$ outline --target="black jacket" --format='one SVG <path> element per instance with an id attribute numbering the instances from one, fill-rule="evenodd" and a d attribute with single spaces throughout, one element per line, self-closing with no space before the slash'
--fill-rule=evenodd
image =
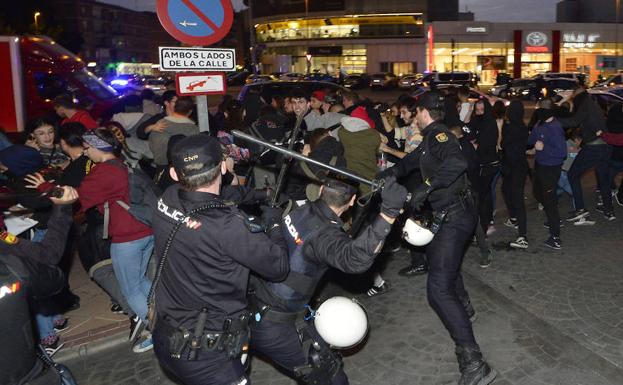
<path id="1" fill-rule="evenodd" d="M 206 307 L 208 311 L 206 330 L 218 331 L 222 330 L 224 318 L 240 316 L 247 307 L 246 293 L 250 270 L 270 280 L 279 281 L 287 277 L 288 265 L 286 246 L 279 226 L 267 233 L 251 233 L 245 222 L 245 217 L 233 204 L 223 208 L 214 208 L 194 215 L 180 229 L 173 241 L 155 295 L 158 318 L 173 327 L 184 327 L 194 331 L 197 316 L 202 308 Z M 161 258 L 167 240 L 176 222 L 188 212 L 210 203 L 225 203 L 221 197 L 208 193 L 183 191 L 178 184 L 167 189 L 159 201 L 153 220 L 153 228 L 155 239 L 155 256 Z"/>
<path id="2" fill-rule="evenodd" d="M 519 101 L 513 101 L 509 106 L 507 111 L 508 117 L 508 121 L 506 121 L 502 132 L 503 166 L 513 166 L 524 165 L 527 160 L 526 152 L 529 133 L 528 128 L 524 122 L 524 109 L 523 104 Z"/>
<path id="3" fill-rule="evenodd" d="M 421 171 L 422 177 L 433 190 L 428 199 L 433 209 L 442 209 L 456 202 L 456 195 L 467 187 L 466 174 L 468 165 L 462 153 L 461 148 L 457 139 L 446 126 L 438 122 L 433 122 L 422 131 L 423 141 L 416 149 L 403 158 L 400 162 L 390 169 L 392 174 L 399 178 L 404 177 L 417 168 Z"/>
<path id="4" fill-rule="evenodd" d="M 292 223 L 285 222 L 282 227 L 286 237 L 292 237 L 292 241 L 298 240 L 297 245 L 302 239 L 303 255 L 306 262 L 314 266 L 314 270 L 318 272 L 314 278 L 319 280 L 329 267 L 333 267 L 343 272 L 354 274 L 362 273 L 368 270 L 381 250 L 385 239 L 391 229 L 391 224 L 379 216 L 353 240 L 342 228 L 343 222 L 323 201 L 319 200 L 295 209 L 291 216 L 308 210 L 314 218 L 309 218 L 308 222 L 320 221 L 324 226 L 310 234 L 300 234 L 298 228 L 290 228 Z M 253 279 L 252 283 L 256 296 L 261 302 L 271 305 L 281 311 L 292 311 L 295 309 L 286 309 L 283 303 L 283 299 L 278 297 L 272 289 L 272 285 L 261 279 Z M 310 298 L 314 291 L 313 287 L 309 293 Z M 284 283 L 288 282 L 291 276 Z"/>
<path id="5" fill-rule="evenodd" d="M 485 109 L 483 115 L 476 115 L 474 114 L 469 124 L 469 128 L 474 134 L 476 139 L 477 147 L 476 151 L 479 163 L 482 165 L 490 164 L 499 160 L 497 149 L 497 143 L 499 135 L 497 123 L 491 112 L 492 106 L 485 100 L 484 103 Z"/>
<path id="6" fill-rule="evenodd" d="M 605 118 L 602 110 L 596 102 L 590 98 L 588 92 L 584 92 L 574 97 L 574 115 L 568 118 L 558 118 L 558 120 L 564 129 L 580 127 L 582 141 L 582 145 L 587 144 L 597 139 L 597 132 L 600 131 L 606 132 L 608 131 Z"/>

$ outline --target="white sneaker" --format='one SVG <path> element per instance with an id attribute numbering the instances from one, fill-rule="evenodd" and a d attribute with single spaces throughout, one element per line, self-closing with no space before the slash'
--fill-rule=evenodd
<path id="1" fill-rule="evenodd" d="M 528 246 L 528 242 L 526 238 L 522 236 L 520 236 L 514 241 L 510 243 L 510 247 L 520 249 L 527 249 L 529 245 Z"/>
<path id="2" fill-rule="evenodd" d="M 133 347 L 132 349 L 134 353 L 142 353 L 150 350 L 153 349 L 153 344 L 152 337 L 150 336 L 141 341 L 136 343 Z"/>
<path id="3" fill-rule="evenodd" d="M 590 226 L 595 225 L 596 222 L 589 219 L 591 218 L 587 217 L 583 217 L 573 222 L 574 227 L 575 226 Z"/>

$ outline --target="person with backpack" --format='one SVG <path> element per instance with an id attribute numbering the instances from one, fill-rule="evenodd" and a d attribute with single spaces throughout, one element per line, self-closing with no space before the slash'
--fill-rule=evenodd
<path id="1" fill-rule="evenodd" d="M 131 200 L 130 171 L 120 158 L 122 145 L 117 136 L 109 130 L 100 128 L 84 135 L 85 153 L 96 164 L 82 182 L 78 189 L 80 197 L 81 211 L 85 212 L 94 206 L 104 216 L 104 238 L 110 237 L 111 242 L 110 251 L 114 271 L 124 296 L 132 310 L 142 322 L 146 322 L 147 310 L 147 297 L 152 284 L 146 274 L 154 245 L 154 241 L 152 229 L 132 214 Z M 152 349 L 151 336 L 134 346 L 133 351 L 138 353 Z"/>

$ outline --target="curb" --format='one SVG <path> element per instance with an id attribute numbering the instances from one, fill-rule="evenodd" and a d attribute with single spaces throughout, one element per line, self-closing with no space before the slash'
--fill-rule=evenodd
<path id="1" fill-rule="evenodd" d="M 58 353 L 54 355 L 54 359 L 59 362 L 71 360 L 78 358 L 87 356 L 119 345 L 128 341 L 128 335 L 129 321 L 122 321 L 91 330 L 85 332 L 77 335 L 68 337 L 64 341 L 64 347 Z"/>

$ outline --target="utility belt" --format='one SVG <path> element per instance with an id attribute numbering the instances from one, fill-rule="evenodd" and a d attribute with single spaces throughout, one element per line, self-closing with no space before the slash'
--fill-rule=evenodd
<path id="1" fill-rule="evenodd" d="M 267 321 L 277 323 L 293 323 L 298 324 L 303 321 L 304 321 L 307 310 L 303 310 L 298 312 L 281 312 L 274 309 L 269 305 L 265 304 L 256 297 L 252 292 L 248 297 L 249 305 L 254 322 L 258 324 L 262 321 Z"/>
<path id="2" fill-rule="evenodd" d="M 232 359 L 236 358 L 243 354 L 248 352 L 250 333 L 248 326 L 251 314 L 246 312 L 238 318 L 226 318 L 223 323 L 223 327 L 222 331 L 204 331 L 207 315 L 207 310 L 201 310 L 194 332 L 184 328 L 175 328 L 171 326 L 164 320 L 159 320 L 157 328 L 167 337 L 169 352 L 172 359 L 196 360 L 199 353 L 213 351 L 224 352 Z"/>
<path id="3" fill-rule="evenodd" d="M 440 230 L 443 223 L 448 222 L 453 215 L 459 212 L 475 207 L 476 199 L 471 189 L 467 188 L 456 195 L 456 199 L 453 199 L 453 203 L 440 210 L 435 210 L 433 214 L 433 220 L 429 230 L 435 235 Z"/>

